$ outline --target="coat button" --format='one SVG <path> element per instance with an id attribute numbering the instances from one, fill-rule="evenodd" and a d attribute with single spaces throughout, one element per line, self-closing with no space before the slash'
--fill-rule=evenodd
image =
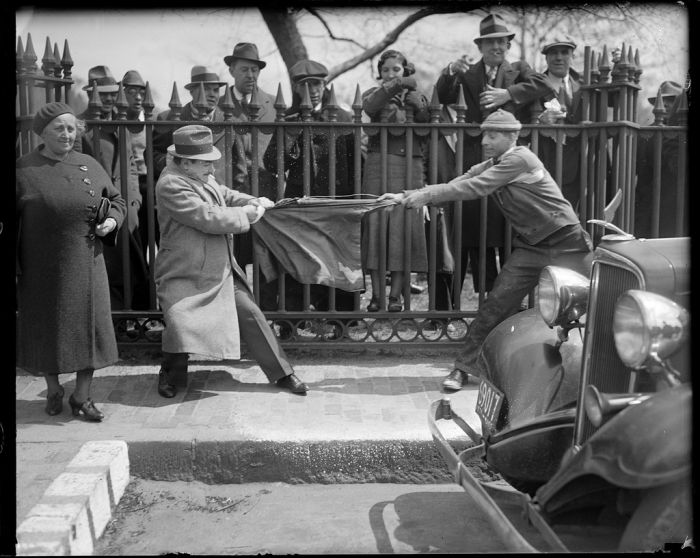
<path id="1" fill-rule="evenodd" d="M 90 240 L 94 240 L 95 239 L 95 235 L 94 233 L 90 233 L 88 236 L 88 237 Z"/>
<path id="2" fill-rule="evenodd" d="M 82 165 L 78 168 L 82 171 L 85 172 L 87 172 L 88 168 L 86 165 Z"/>
<path id="3" fill-rule="evenodd" d="M 90 196 L 94 197 L 95 196 L 95 192 L 94 190 L 90 190 L 89 192 Z"/>
<path id="4" fill-rule="evenodd" d="M 91 184 L 91 180 L 87 177 L 82 179 L 85 184 L 89 185 Z"/>

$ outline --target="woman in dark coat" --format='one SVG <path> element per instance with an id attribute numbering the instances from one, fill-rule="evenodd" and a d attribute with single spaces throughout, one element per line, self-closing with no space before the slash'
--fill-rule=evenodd
<path id="1" fill-rule="evenodd" d="M 47 414 L 56 415 L 62 412 L 64 390 L 57 375 L 76 372 L 76 389 L 68 400 L 74 415 L 92 421 L 100 421 L 104 416 L 95 406 L 89 395 L 94 370 L 110 365 L 119 359 L 111 316 L 108 281 L 103 254 L 103 243 L 113 243 L 126 213 L 125 202 L 99 163 L 90 156 L 72 151 L 77 129 L 75 115 L 71 107 L 63 103 L 49 103 L 36 112 L 32 129 L 43 139 L 43 144 L 16 162 L 17 268 L 16 269 L 18 310 L 17 333 L 17 365 L 35 375 L 44 375 L 47 385 Z"/>
<path id="2" fill-rule="evenodd" d="M 387 50 L 380 57 L 378 64 L 380 84 L 362 94 L 363 109 L 373 122 L 406 123 L 407 106 L 412 108 L 414 122 L 429 122 L 428 100 L 418 92 L 413 68 L 402 53 L 394 50 Z M 389 212 L 386 236 L 386 269 L 391 272 L 391 284 L 387 311 L 402 311 L 400 298 L 405 272 L 424 272 L 428 270 L 426 244 L 422 212 L 397 206 Z M 422 187 L 423 183 L 423 153 L 421 141 L 416 134 L 412 139 L 412 160 L 407 173 L 407 146 L 406 135 L 393 135 L 390 131 L 387 135 L 387 181 L 383 185 L 381 163 L 380 134 L 369 136 L 368 150 L 363 179 L 363 193 L 378 195 Z M 385 279 L 379 274 L 381 221 L 379 212 L 371 212 L 366 218 L 362 242 L 364 267 L 369 270 L 372 284 L 372 298 L 367 308 L 369 312 L 379 310 L 379 291 L 384 288 Z M 404 233 L 406 218 L 411 213 L 411 249 L 409 269 L 404 269 Z"/>

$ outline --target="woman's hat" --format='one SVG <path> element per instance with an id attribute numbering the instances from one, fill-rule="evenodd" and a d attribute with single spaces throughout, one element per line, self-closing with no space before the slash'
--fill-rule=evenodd
<path id="1" fill-rule="evenodd" d="M 138 71 L 134 70 L 130 70 L 126 72 L 121 81 L 124 87 L 129 87 L 127 86 L 145 88 L 146 84 Z"/>
<path id="2" fill-rule="evenodd" d="M 254 62 L 262 69 L 266 66 L 266 62 L 260 60 L 257 46 L 252 43 L 237 43 L 234 48 L 232 55 L 225 56 L 224 61 L 227 66 L 229 66 L 237 59 L 242 59 Z"/>
<path id="3" fill-rule="evenodd" d="M 225 86 L 227 83 L 220 80 L 218 74 L 214 72 L 206 66 L 200 65 L 192 66 L 191 73 L 191 82 L 185 85 L 184 87 L 189 90 L 201 83 L 206 84 L 216 84 L 220 87 Z"/>
<path id="4" fill-rule="evenodd" d="M 110 70 L 107 66 L 101 65 L 90 68 L 88 75 L 88 84 L 81 89 L 88 92 L 92 91 L 93 83 L 96 82 L 98 92 L 107 93 L 115 93 L 119 91 L 119 85 L 113 76 Z"/>
<path id="5" fill-rule="evenodd" d="M 177 129 L 173 133 L 173 144 L 167 148 L 167 152 L 172 155 L 180 158 L 213 161 L 221 158 L 221 153 L 213 144 L 213 138 L 211 130 L 208 127 L 200 125 L 188 125 Z"/>
<path id="6" fill-rule="evenodd" d="M 33 118 L 32 127 L 33 131 L 38 135 L 40 135 L 48 124 L 55 118 L 63 114 L 69 113 L 75 115 L 74 110 L 67 104 L 60 102 L 53 102 L 45 105 L 38 109 Z"/>
<path id="7" fill-rule="evenodd" d="M 483 131 L 489 130 L 496 131 L 519 131 L 522 127 L 521 123 L 516 119 L 512 113 L 501 109 L 500 108 L 486 117 L 479 128 Z"/>
<path id="8" fill-rule="evenodd" d="M 681 85 L 673 81 L 664 81 L 660 86 L 656 96 L 647 98 L 650 104 L 655 105 L 657 97 L 659 95 L 663 98 L 669 97 L 674 98 L 681 94 L 682 89 Z"/>
<path id="9" fill-rule="evenodd" d="M 320 80 L 325 80 L 328 75 L 328 69 L 321 63 L 311 60 L 301 60 L 293 65 L 289 70 L 290 78 L 294 84 L 299 83 L 311 79 Z"/>
<path id="10" fill-rule="evenodd" d="M 488 14 L 480 23 L 480 36 L 474 39 L 474 42 L 478 44 L 480 40 L 484 39 L 506 37 L 510 40 L 514 39 L 515 33 L 509 31 L 502 17 L 496 14 Z"/>

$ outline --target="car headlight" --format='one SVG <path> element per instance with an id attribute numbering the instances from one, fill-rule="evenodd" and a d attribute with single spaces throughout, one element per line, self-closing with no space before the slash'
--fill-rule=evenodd
<path id="1" fill-rule="evenodd" d="M 616 349 L 621 360 L 630 368 L 640 368 L 651 358 L 662 360 L 668 358 L 680 348 L 688 335 L 689 323 L 689 313 L 682 307 L 664 296 L 640 290 L 629 290 L 620 296 L 616 303 L 613 321 L 613 332 Z"/>
<path id="2" fill-rule="evenodd" d="M 589 278 L 573 270 L 557 266 L 546 266 L 540 274 L 538 286 L 538 298 L 537 307 L 543 319 L 548 326 L 562 325 L 577 320 L 586 312 L 590 285 Z"/>

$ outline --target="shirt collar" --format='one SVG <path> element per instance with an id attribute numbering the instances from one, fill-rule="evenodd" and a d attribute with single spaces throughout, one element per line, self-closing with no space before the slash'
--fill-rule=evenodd
<path id="1" fill-rule="evenodd" d="M 244 95 L 240 93 L 238 89 L 234 86 L 232 86 L 232 90 L 235 98 L 240 102 L 242 102 Z M 249 103 L 252 96 L 252 94 L 246 94 L 245 97 L 245 101 Z"/>

